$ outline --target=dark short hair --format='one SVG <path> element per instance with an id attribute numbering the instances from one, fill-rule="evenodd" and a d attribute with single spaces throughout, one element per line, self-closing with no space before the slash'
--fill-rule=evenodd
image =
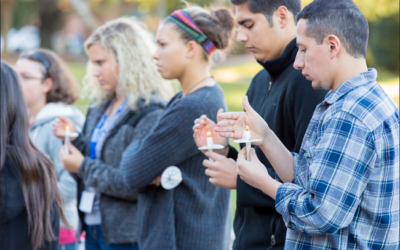
<path id="1" fill-rule="evenodd" d="M 318 44 L 322 44 L 323 40 L 328 36 L 333 34 L 338 37 L 349 54 L 356 58 L 362 57 L 366 58 L 366 54 L 369 32 L 368 22 L 359 8 L 352 0 L 315 0 L 305 7 L 296 17 L 296 23 L 301 19 L 307 20 L 306 35 L 315 39 Z"/>
<path id="2" fill-rule="evenodd" d="M 249 9 L 252 13 L 259 13 L 264 14 L 271 27 L 273 26 L 273 21 L 272 17 L 274 12 L 281 6 L 285 6 L 295 17 L 297 15 L 296 14 L 300 12 L 302 7 L 301 0 L 230 0 L 230 2 L 234 5 L 238 5 L 247 4 Z"/>

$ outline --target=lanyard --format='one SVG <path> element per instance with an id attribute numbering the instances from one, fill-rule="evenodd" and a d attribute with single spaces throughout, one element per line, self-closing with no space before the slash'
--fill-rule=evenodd
<path id="1" fill-rule="evenodd" d="M 104 124 L 107 118 L 107 114 L 110 109 L 112 104 L 114 100 L 114 98 L 113 98 L 110 103 L 107 109 L 97 124 L 92 134 L 90 144 L 90 158 L 95 160 L 96 156 L 96 147 L 99 140 L 102 136 L 102 135 L 105 131 L 103 129 Z M 127 104 L 127 97 L 123 103 L 122 103 L 118 109 L 115 114 L 116 115 L 120 114 L 123 111 Z"/>

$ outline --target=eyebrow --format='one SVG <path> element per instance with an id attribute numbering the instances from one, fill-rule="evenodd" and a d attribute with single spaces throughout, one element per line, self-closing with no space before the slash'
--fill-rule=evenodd
<path id="1" fill-rule="evenodd" d="M 296 43 L 297 48 L 298 47 L 301 46 L 305 46 L 304 45 L 300 43 Z"/>
<path id="2" fill-rule="evenodd" d="M 238 22 L 239 25 L 244 25 L 246 22 L 253 21 L 251 18 L 249 18 L 239 21 Z"/>

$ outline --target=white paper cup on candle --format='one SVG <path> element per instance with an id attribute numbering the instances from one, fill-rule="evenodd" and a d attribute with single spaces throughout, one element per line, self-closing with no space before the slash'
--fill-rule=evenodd
<path id="1" fill-rule="evenodd" d="M 223 145 L 215 144 L 214 143 L 211 134 L 210 130 L 208 133 L 207 131 L 207 145 L 199 148 L 197 149 L 202 150 L 209 150 L 207 151 L 211 152 L 215 149 L 223 149 L 224 147 Z M 214 162 L 214 160 L 210 158 L 208 159 L 213 162 Z"/>
<path id="2" fill-rule="evenodd" d="M 240 140 L 236 140 L 233 142 L 238 143 L 245 143 L 246 145 L 246 152 L 247 160 L 250 161 L 251 161 L 250 156 L 251 142 L 262 141 L 261 139 L 251 139 L 251 135 L 248 126 L 246 126 L 246 129 L 244 133 L 243 134 L 243 138 Z"/>

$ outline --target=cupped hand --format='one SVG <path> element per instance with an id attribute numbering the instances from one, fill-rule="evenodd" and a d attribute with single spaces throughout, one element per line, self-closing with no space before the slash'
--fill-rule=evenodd
<path id="1" fill-rule="evenodd" d="M 62 146 L 59 152 L 59 156 L 61 160 L 63 163 L 65 169 L 72 173 L 77 173 L 79 169 L 80 166 L 84 160 L 84 157 L 80 151 L 75 147 L 71 144 L 67 144 L 68 149 L 69 153 L 65 153 L 65 145 Z"/>
<path id="2" fill-rule="evenodd" d="M 251 139 L 261 139 L 262 141 L 258 142 L 254 142 L 251 144 L 257 145 L 261 145 L 265 139 L 270 130 L 267 124 L 263 118 L 250 106 L 247 96 L 243 97 L 243 106 L 246 112 L 234 112 L 218 113 L 218 119 L 219 121 L 215 130 L 222 137 L 232 138 L 237 139 L 242 139 L 245 130 L 247 125 L 249 129 L 251 134 Z"/>
<path id="3" fill-rule="evenodd" d="M 202 115 L 202 116 L 194 121 L 193 131 L 194 131 L 193 137 L 195 141 L 197 147 L 202 147 L 207 145 L 207 133 L 210 132 L 213 139 L 214 144 L 219 144 L 224 146 L 224 149 L 218 150 L 214 150 L 215 152 L 226 155 L 227 151 L 226 149 L 228 145 L 228 139 L 220 136 L 219 134 L 215 132 L 216 124 L 210 119 L 205 115 Z M 219 109 L 217 113 L 217 121 L 219 121 L 218 119 L 218 115 L 223 113 L 223 109 Z M 204 150 L 203 153 L 205 152 Z"/>
<path id="4" fill-rule="evenodd" d="M 52 124 L 52 127 L 54 135 L 63 141 L 65 138 L 64 134 L 65 136 L 66 127 L 69 126 L 71 132 L 77 132 L 74 122 L 69 118 L 65 117 L 57 117 Z M 77 138 L 72 138 L 71 136 L 70 140 L 71 142 L 75 140 Z"/>

